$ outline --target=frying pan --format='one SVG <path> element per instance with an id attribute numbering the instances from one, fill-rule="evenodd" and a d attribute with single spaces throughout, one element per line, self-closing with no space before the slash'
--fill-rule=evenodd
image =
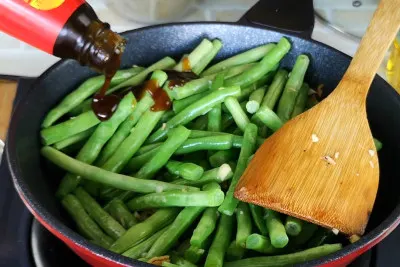
<path id="1" fill-rule="evenodd" d="M 289 37 L 293 45 L 291 51 L 282 62 L 283 67 L 293 66 L 296 57 L 302 53 L 309 54 L 312 61 L 306 79 L 312 85 L 324 84 L 324 93 L 328 94 L 338 83 L 349 64 L 350 58 L 344 54 L 330 47 L 310 39 L 314 21 L 312 1 L 281 1 L 260 1 L 236 23 L 183 23 L 154 26 L 127 32 L 123 34 L 129 41 L 122 60 L 122 67 L 126 68 L 134 64 L 146 66 L 165 56 L 172 56 L 179 58 L 182 54 L 190 52 L 203 38 L 220 38 L 224 45 L 216 60 L 221 59 L 269 42 L 276 42 L 283 36 Z M 151 265 L 120 256 L 90 243 L 73 230 L 73 223 L 68 219 L 54 195 L 61 174 L 47 166 L 40 156 L 39 150 L 41 146 L 39 137 L 40 125 L 46 113 L 68 93 L 89 77 L 96 74 L 92 71 L 71 60 L 63 60 L 51 68 L 38 78 L 25 98 L 18 103 L 11 121 L 6 148 L 8 163 L 16 189 L 26 205 L 34 215 L 46 228 L 63 241 L 82 258 L 93 266 L 133 266 L 142 267 Z M 344 266 L 383 239 L 399 224 L 400 218 L 399 192 L 400 182 L 399 175 L 400 165 L 397 161 L 400 156 L 400 97 L 383 79 L 377 76 L 374 80 L 367 101 L 367 112 L 373 135 L 382 141 L 384 146 L 379 155 L 381 170 L 380 184 L 374 209 L 369 222 L 366 233 L 360 240 L 331 255 L 306 263 L 307 266 Z"/>

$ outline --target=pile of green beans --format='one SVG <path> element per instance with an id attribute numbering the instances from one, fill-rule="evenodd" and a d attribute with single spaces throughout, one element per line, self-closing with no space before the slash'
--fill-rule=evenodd
<path id="1" fill-rule="evenodd" d="M 276 43 L 259 46 L 209 66 L 223 45 L 220 40 L 204 40 L 190 53 L 177 63 L 171 58 L 167 57 L 146 68 L 138 67 L 119 71 L 112 82 L 110 93 L 143 83 L 147 77 L 155 81 L 170 96 L 173 108 L 168 111 L 153 111 L 154 100 L 150 94 L 144 94 L 140 100 L 130 93 L 125 95 L 113 116 L 108 121 L 100 121 L 90 109 L 84 108 L 104 80 L 102 76 L 91 78 L 67 96 L 47 114 L 42 124 L 41 136 L 43 144 L 42 156 L 65 171 L 56 194 L 65 209 L 75 223 L 77 231 L 93 243 L 129 258 L 149 262 L 161 261 L 162 266 L 203 266 L 207 267 L 264 266 L 288 266 L 322 257 L 341 249 L 343 244 L 335 242 L 336 237 L 332 231 L 290 216 L 237 200 L 233 194 L 237 183 L 260 145 L 286 122 L 317 103 L 314 96 L 309 96 L 310 86 L 305 79 L 310 60 L 307 55 L 299 55 L 291 71 L 278 66 L 280 62 L 290 50 L 291 44 L 285 37 Z M 187 64 L 199 78 L 172 89 L 168 88 L 169 80 L 166 70 L 187 71 Z M 376 150 L 382 149 L 382 143 L 375 139 Z M 75 118 L 60 121 L 72 112 Z"/>

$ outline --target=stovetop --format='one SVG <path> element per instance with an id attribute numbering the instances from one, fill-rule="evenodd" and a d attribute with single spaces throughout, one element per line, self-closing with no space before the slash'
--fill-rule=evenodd
<path id="1" fill-rule="evenodd" d="M 60 241 L 38 223 L 24 206 L 14 189 L 8 168 L 4 156 L 0 164 L 0 267 L 51 267 L 55 266 L 62 267 L 86 267 L 88 266 Z M 400 260 L 400 226 L 381 243 L 371 250 L 365 253 L 349 266 L 353 267 L 392 267 L 399 266 Z M 16 100 L 17 102 L 29 88 L 34 79 L 21 79 L 19 82 Z"/>

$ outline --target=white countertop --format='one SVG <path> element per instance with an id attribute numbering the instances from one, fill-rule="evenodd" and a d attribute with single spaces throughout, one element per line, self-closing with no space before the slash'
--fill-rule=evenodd
<path id="1" fill-rule="evenodd" d="M 47 54 L 4 34 L 0 33 L 0 74 L 34 77 L 39 75 L 59 59 L 53 56 Z M 240 2 L 236 1 L 236 5 L 228 5 L 229 0 L 212 2 L 208 1 L 204 1 L 199 4 L 195 4 L 192 12 L 180 21 L 235 21 L 256 1 L 254 0 Z M 327 44 L 349 55 L 353 55 L 357 48 L 358 44 L 358 40 L 343 34 L 323 24 L 318 20 L 316 20 L 314 31 L 311 38 Z M 123 18 L 111 10 L 104 4 L 103 0 L 87 0 L 95 9 L 101 20 L 109 22 L 114 30 L 119 31 L 124 31 L 134 29 L 145 26 L 145 24 L 134 22 Z"/>

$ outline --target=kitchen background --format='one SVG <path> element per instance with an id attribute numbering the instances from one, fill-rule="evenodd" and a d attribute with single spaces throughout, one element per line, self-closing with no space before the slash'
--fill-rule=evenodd
<path id="1" fill-rule="evenodd" d="M 94 8 L 101 20 L 109 22 L 115 31 L 124 31 L 141 27 L 151 24 L 161 23 L 171 21 L 237 21 L 257 0 L 251 0 L 123 0 L 87 0 Z M 312 38 L 325 43 L 349 55 L 353 55 L 358 45 L 359 40 L 366 28 L 376 6 L 378 0 L 313 0 L 317 17 L 315 27 Z M 11 75 L 34 77 L 39 75 L 50 66 L 55 63 L 58 59 L 4 34 L 0 32 L 0 73 Z M 387 60 L 386 59 L 379 72 L 382 77 L 386 78 L 385 69 Z"/>

